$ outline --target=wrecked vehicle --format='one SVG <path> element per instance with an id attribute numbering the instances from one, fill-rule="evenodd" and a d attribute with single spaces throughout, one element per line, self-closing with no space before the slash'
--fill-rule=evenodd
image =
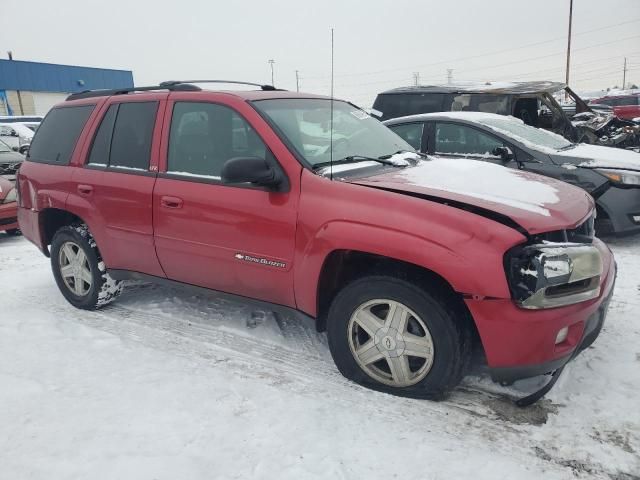
<path id="1" fill-rule="evenodd" d="M 564 83 L 539 81 L 541 82 L 506 82 L 460 83 L 432 86 L 415 86 L 398 88 L 379 93 L 373 105 L 374 114 L 379 111 L 382 120 L 417 114 L 453 111 L 473 111 L 513 116 L 522 120 L 528 125 L 549 130 L 563 136 L 572 142 L 579 142 L 626 148 L 640 148 L 640 126 L 633 122 L 618 118 L 601 110 L 594 110 L 588 105 Z M 576 117 L 570 117 L 552 95 L 563 91 L 575 104 Z"/>
<path id="2" fill-rule="evenodd" d="M 332 356 L 342 375 L 367 387 L 394 394 L 422 398 L 439 397 L 459 384 L 476 351 L 482 350 L 494 380 L 507 381 L 554 372 L 546 387 L 521 400 L 520 406 L 536 400 L 552 385 L 566 363 L 595 340 L 604 322 L 617 268 L 610 249 L 594 235 L 595 204 L 586 192 L 564 182 L 484 162 L 454 162 L 440 158 L 425 158 L 395 133 L 352 104 L 326 97 L 276 90 L 271 85 L 248 91 L 211 91 L 186 82 L 169 82 L 157 86 L 78 93 L 52 109 L 39 127 L 28 156 L 18 172 L 19 223 L 24 235 L 51 259 L 52 272 L 63 297 L 78 309 L 97 309 L 116 299 L 125 279 L 138 279 L 225 292 L 268 309 L 313 319 L 319 330 L 326 330 Z"/>

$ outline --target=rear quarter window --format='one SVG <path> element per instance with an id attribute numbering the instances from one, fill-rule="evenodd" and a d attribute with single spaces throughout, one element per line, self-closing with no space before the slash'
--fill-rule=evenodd
<path id="1" fill-rule="evenodd" d="M 95 105 L 83 105 L 81 106 L 59 107 L 51 110 L 40 125 L 32 141 L 27 159 L 32 162 L 68 165 L 71 159 L 72 154 L 79 137 Z"/>

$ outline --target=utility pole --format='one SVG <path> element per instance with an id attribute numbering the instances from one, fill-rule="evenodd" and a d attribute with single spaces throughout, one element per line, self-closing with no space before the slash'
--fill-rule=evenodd
<path id="1" fill-rule="evenodd" d="M 297 70 L 295 70 L 296 80 L 296 91 L 299 92 L 299 71 Z"/>
<path id="2" fill-rule="evenodd" d="M 453 80 L 453 69 L 447 69 L 447 82 L 448 84 L 452 84 Z"/>
<path id="3" fill-rule="evenodd" d="M 625 88 L 626 81 L 627 63 L 627 57 L 624 57 L 623 77 L 622 89 L 624 90 Z"/>
<path id="4" fill-rule="evenodd" d="M 420 79 L 420 75 L 419 72 L 413 72 L 413 77 L 414 85 L 417 86 L 418 86 L 420 82 L 419 77 Z"/>
<path id="5" fill-rule="evenodd" d="M 568 86 L 570 77 L 570 58 L 571 42 L 572 20 L 573 0 L 570 0 L 569 16 L 568 35 L 567 51 L 566 60 L 566 73 L 565 82 Z"/>
<path id="6" fill-rule="evenodd" d="M 269 59 L 268 62 L 270 64 L 271 72 L 271 85 L 274 86 L 274 68 L 275 60 L 271 59 Z"/>

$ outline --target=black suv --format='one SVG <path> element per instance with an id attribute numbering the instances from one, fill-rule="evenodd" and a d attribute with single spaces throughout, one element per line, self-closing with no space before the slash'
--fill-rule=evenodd
<path id="1" fill-rule="evenodd" d="M 426 113 L 457 111 L 472 111 L 514 116 L 522 120 L 528 125 L 549 130 L 563 136 L 572 142 L 582 142 L 627 148 L 640 146 L 640 127 L 628 121 L 619 119 L 614 116 L 596 112 L 568 87 L 560 82 L 512 82 L 460 83 L 449 85 L 401 87 L 379 93 L 373 105 L 374 113 L 379 112 L 382 120 Z M 576 119 L 571 119 L 552 95 L 558 92 L 562 92 L 570 97 L 575 105 Z"/>

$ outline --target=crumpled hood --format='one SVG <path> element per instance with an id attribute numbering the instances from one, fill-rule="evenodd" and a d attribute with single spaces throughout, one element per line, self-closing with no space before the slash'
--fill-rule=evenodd
<path id="1" fill-rule="evenodd" d="M 557 164 L 570 164 L 590 168 L 604 168 L 627 169 L 640 171 L 640 154 L 636 152 L 619 148 L 585 144 L 579 144 L 570 149 L 550 154 L 553 161 Z"/>
<path id="2" fill-rule="evenodd" d="M 420 161 L 417 165 L 364 178 L 345 180 L 355 184 L 428 196 L 459 202 L 489 210 L 508 217 L 532 234 L 540 233 L 575 227 L 588 217 L 594 206 L 592 198 L 583 190 L 550 178 L 481 161 L 432 157 L 427 161 Z"/>

